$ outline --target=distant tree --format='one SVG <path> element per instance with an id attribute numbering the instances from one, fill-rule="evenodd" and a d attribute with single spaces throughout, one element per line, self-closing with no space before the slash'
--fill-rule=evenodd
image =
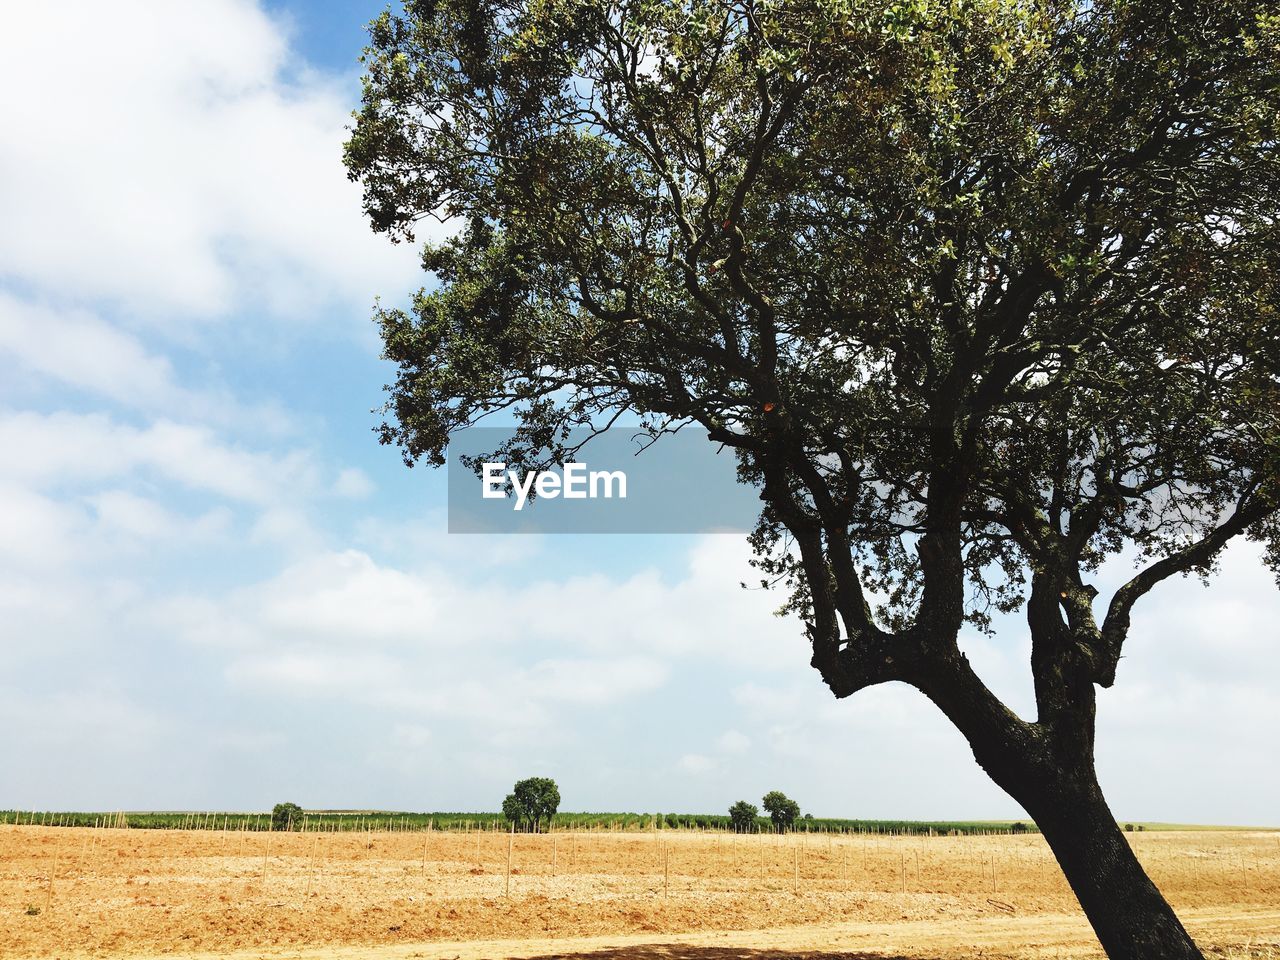
<path id="1" fill-rule="evenodd" d="M 777 790 L 768 792 L 762 799 L 762 805 L 771 818 L 774 828 L 781 832 L 791 829 L 800 813 L 799 805 L 784 794 Z"/>
<path id="2" fill-rule="evenodd" d="M 555 780 L 542 777 L 532 777 L 517 782 L 502 804 L 502 811 L 507 820 L 519 830 L 537 832 L 544 822 L 549 825 L 558 808 L 561 799 Z"/>
<path id="3" fill-rule="evenodd" d="M 731 828 L 738 833 L 752 832 L 756 831 L 756 822 L 759 815 L 759 809 L 754 805 L 744 800 L 740 800 L 733 804 L 728 810 Z"/>
<path id="4" fill-rule="evenodd" d="M 297 803 L 286 802 L 276 804 L 272 810 L 271 825 L 273 831 L 282 831 L 291 830 L 301 824 L 303 813 L 302 809 Z"/>

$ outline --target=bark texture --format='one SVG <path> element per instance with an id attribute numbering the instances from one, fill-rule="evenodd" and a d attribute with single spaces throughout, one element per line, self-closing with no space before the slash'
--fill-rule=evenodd
<path id="1" fill-rule="evenodd" d="M 1024 806 L 1038 824 L 1109 958 L 1116 960 L 1203 960 L 1203 955 L 1161 893 L 1147 875 L 1109 809 L 1091 770 L 1063 773 L 1059 782 L 1022 789 Z"/>

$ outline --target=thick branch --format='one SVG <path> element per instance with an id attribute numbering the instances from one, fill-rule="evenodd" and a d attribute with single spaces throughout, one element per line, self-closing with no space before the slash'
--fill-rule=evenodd
<path id="1" fill-rule="evenodd" d="M 1109 655 L 1117 661 L 1131 622 L 1131 612 L 1135 602 L 1166 578 L 1209 564 L 1231 539 L 1246 531 L 1252 524 L 1275 512 L 1276 506 L 1254 494 L 1255 487 L 1251 487 L 1240 499 L 1232 516 L 1194 543 L 1149 565 L 1132 578 L 1113 595 L 1102 628 L 1102 638 Z"/>

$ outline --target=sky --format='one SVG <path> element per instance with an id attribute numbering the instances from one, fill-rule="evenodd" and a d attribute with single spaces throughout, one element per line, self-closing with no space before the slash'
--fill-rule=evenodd
<path id="1" fill-rule="evenodd" d="M 339 157 L 359 88 L 358 53 L 377 4 L 192 0 L 183 4 L 128 1 L 15 5 L 0 42 L 0 430 L 0 808 L 258 810 L 287 799 L 310 807 L 494 811 L 516 778 L 542 774 L 558 780 L 565 810 L 714 812 L 780 788 L 817 816 L 901 818 L 1017 818 L 1022 813 L 976 766 L 963 740 L 919 694 L 894 684 L 835 701 L 812 670 L 799 624 L 772 614 L 780 597 L 738 587 L 749 576 L 747 544 L 738 536 L 448 536 L 442 472 L 407 468 L 373 435 L 389 369 L 369 318 L 375 297 L 397 304 L 425 282 L 414 250 L 372 235 Z M 1229 550 L 1215 583 L 1166 582 L 1139 605 L 1116 687 L 1099 694 L 1098 764 L 1104 788 L 1121 819 L 1280 825 L 1280 771 L 1274 761 L 1280 663 L 1274 652 L 1280 595 L 1253 547 Z M 981 675 L 1025 717 L 1033 714 L 1026 628 L 1017 616 L 999 620 L 995 637 L 966 634 L 962 643 Z M 1104 572 L 1103 587 L 1125 576 L 1121 564 Z"/>

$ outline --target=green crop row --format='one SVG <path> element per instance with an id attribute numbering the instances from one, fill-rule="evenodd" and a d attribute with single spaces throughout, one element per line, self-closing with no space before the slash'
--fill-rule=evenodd
<path id="1" fill-rule="evenodd" d="M 23 811 L 0 811 L 0 823 L 90 827 L 124 827 L 135 829 L 271 830 L 270 812 L 180 812 L 176 811 L 126 812 Z M 425 813 L 360 810 L 305 810 L 301 823 L 293 823 L 294 829 L 312 831 L 435 831 L 508 830 L 508 823 L 501 813 L 432 812 Z M 795 831 L 898 835 L 998 834 L 1034 832 L 1034 824 L 1003 821 L 926 821 L 805 818 L 796 821 Z M 552 831 L 730 830 L 729 816 L 714 814 L 610 813 L 557 813 L 552 824 Z M 756 832 L 770 832 L 773 828 L 768 818 L 757 818 Z"/>

